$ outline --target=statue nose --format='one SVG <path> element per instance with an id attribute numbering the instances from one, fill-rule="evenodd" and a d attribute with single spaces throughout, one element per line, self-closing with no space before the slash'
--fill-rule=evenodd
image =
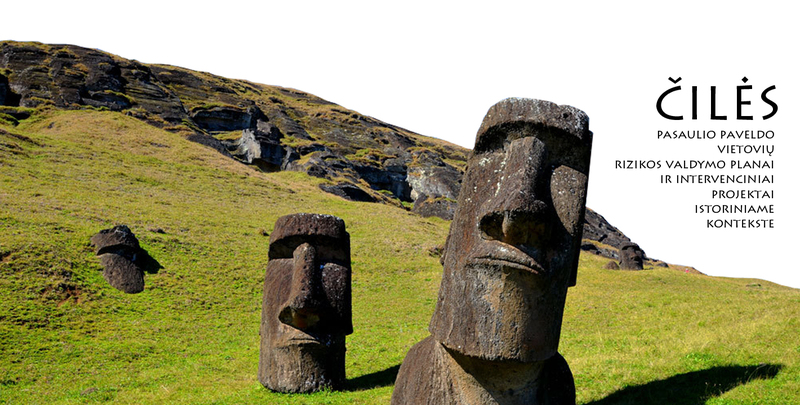
<path id="1" fill-rule="evenodd" d="M 279 314 L 279 321 L 304 331 L 312 328 L 320 321 L 321 311 L 320 288 L 316 266 L 316 249 L 308 243 L 304 243 L 296 248 L 293 255 L 293 276 L 289 298 Z"/>
<path id="2" fill-rule="evenodd" d="M 546 236 L 546 214 L 547 204 L 540 200 L 535 200 L 522 204 L 518 204 L 491 211 L 481 217 L 479 224 L 481 235 L 484 239 L 500 241 L 512 245 L 523 245 L 536 246 L 541 239 Z"/>
<path id="3" fill-rule="evenodd" d="M 541 141 L 534 137 L 528 137 L 512 141 L 506 148 L 502 165 L 505 169 L 497 184 L 496 188 L 481 209 L 483 214 L 479 219 L 480 234 L 484 239 L 495 240 L 518 246 L 525 245 L 536 248 L 547 230 L 550 196 L 548 171 L 546 165 L 546 151 Z"/>

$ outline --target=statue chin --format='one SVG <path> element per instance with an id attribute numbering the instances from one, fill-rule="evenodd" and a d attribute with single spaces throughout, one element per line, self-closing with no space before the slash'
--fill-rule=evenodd
<path id="1" fill-rule="evenodd" d="M 262 359 L 259 366 L 259 381 L 266 387 L 274 391 L 289 393 L 305 393 L 318 391 L 325 388 L 338 389 L 342 387 L 344 380 L 345 341 L 343 337 L 330 346 L 315 342 L 292 344 L 285 344 L 278 347 L 267 348 L 263 350 Z"/>
<path id="2" fill-rule="evenodd" d="M 429 328 L 433 337 L 450 350 L 482 360 L 527 362 L 542 361 L 557 353 L 566 294 L 566 286 L 552 286 L 548 289 L 543 289 L 542 276 L 513 267 L 470 267 L 461 274 L 457 284 L 451 279 L 443 280 L 442 288 L 459 291 L 458 295 L 445 295 L 437 305 Z"/>

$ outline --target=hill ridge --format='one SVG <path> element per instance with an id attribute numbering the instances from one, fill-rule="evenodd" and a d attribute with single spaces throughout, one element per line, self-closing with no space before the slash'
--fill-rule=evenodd
<path id="1" fill-rule="evenodd" d="M 424 215 L 452 219 L 469 150 L 445 141 L 425 136 L 356 112 L 301 90 L 255 83 L 165 64 L 145 64 L 99 50 L 70 45 L 54 45 L 5 41 L 0 43 L 0 116 L 11 122 L 27 119 L 33 110 L 43 108 L 108 110 L 126 114 L 154 126 L 180 135 L 268 172 L 286 170 L 303 172 L 326 180 L 319 185 L 322 190 L 350 200 L 387 203 Z M 587 210 L 583 237 L 614 248 L 593 250 L 610 258 L 619 259 L 616 251 L 631 240 L 593 210 Z"/>

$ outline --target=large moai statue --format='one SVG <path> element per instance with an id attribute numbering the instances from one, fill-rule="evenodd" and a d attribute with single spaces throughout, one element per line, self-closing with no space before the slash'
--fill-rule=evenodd
<path id="1" fill-rule="evenodd" d="M 391 404 L 575 404 L 574 381 L 566 360 L 557 352 L 567 287 L 575 285 L 583 222 L 592 138 L 586 114 L 575 108 L 538 100 L 512 98 L 504 100 L 490 108 L 478 132 L 473 153 L 470 157 L 442 259 L 444 270 L 435 311 L 429 326 L 431 336 L 412 347 L 400 368 Z"/>
<path id="2" fill-rule="evenodd" d="M 344 221 L 336 216 L 300 213 L 278 218 L 270 238 L 269 257 L 264 284 L 260 333 L 261 337 L 258 379 L 266 387 L 274 391 L 292 393 L 317 391 L 325 388 L 340 389 L 345 380 L 345 336 L 352 333 L 350 244 Z"/>

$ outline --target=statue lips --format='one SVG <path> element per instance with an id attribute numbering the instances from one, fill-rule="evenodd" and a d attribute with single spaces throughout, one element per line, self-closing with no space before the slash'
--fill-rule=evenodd
<path id="1" fill-rule="evenodd" d="M 544 276 L 548 273 L 540 264 L 529 255 L 518 248 L 508 244 L 500 242 L 489 242 L 480 249 L 474 254 L 472 259 L 468 260 L 469 265 L 482 265 L 506 267 L 526 271 L 540 276 Z"/>
<path id="2" fill-rule="evenodd" d="M 284 325 L 283 335 L 276 347 L 302 346 L 324 346 L 325 344 L 319 339 L 309 334 L 297 329 Z"/>

